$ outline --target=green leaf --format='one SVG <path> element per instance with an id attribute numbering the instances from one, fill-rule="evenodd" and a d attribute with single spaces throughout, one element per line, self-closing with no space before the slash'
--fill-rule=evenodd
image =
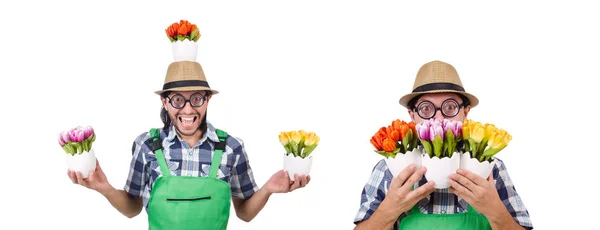
<path id="1" fill-rule="evenodd" d="M 184 41 L 186 37 L 185 36 L 177 35 L 177 40 L 180 41 Z"/>
<path id="2" fill-rule="evenodd" d="M 430 156 L 428 157 L 433 157 L 434 153 L 433 154 L 431 143 L 428 141 L 422 140 L 424 141 L 421 141 L 422 144 L 425 150 L 425 152 Z"/>
<path id="3" fill-rule="evenodd" d="M 410 150 L 408 149 L 412 146 L 409 146 L 410 139 L 411 141 L 413 136 L 412 134 L 412 130 L 410 128 L 402 140 L 402 144 L 404 148 L 404 152 L 413 150 L 411 148 Z"/>
<path id="4" fill-rule="evenodd" d="M 167 35 L 167 36 L 170 41 L 171 42 L 175 42 L 176 40 L 172 37 Z"/>
<path id="5" fill-rule="evenodd" d="M 442 158 L 442 153 L 443 141 L 441 137 L 442 136 L 436 135 L 433 141 L 434 154 L 439 158 Z"/>
<path id="6" fill-rule="evenodd" d="M 445 136 L 447 144 L 445 147 L 446 147 L 445 152 L 446 153 L 448 157 L 452 157 L 453 153 L 456 151 L 456 147 L 455 138 L 453 133 L 451 129 L 447 130 Z"/>
<path id="7" fill-rule="evenodd" d="M 195 30 L 191 32 L 190 39 L 191 40 L 197 39 L 196 38 L 198 34 L 199 36 L 199 28 L 196 28 Z"/>

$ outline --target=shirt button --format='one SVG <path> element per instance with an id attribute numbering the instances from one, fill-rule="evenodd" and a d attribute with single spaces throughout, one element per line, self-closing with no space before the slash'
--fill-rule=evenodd
<path id="1" fill-rule="evenodd" d="M 441 213 L 444 214 L 446 213 L 446 210 L 442 210 Z"/>
<path id="2" fill-rule="evenodd" d="M 193 175 L 191 173 L 187 175 L 190 177 Z"/>
<path id="3" fill-rule="evenodd" d="M 193 150 L 190 150 L 189 153 L 190 156 L 193 155 Z"/>

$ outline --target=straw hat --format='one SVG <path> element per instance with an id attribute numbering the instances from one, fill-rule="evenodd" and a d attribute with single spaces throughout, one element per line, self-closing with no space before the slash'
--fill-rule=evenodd
<path id="1" fill-rule="evenodd" d="M 471 107 L 475 107 L 479 102 L 475 96 L 466 92 L 463 86 L 459 76 L 455 68 L 450 64 L 436 60 L 425 64 L 418 71 L 413 87 L 412 93 L 407 94 L 400 98 L 399 103 L 408 109 L 408 104 L 414 97 L 428 93 L 455 93 L 463 95 L 469 99 Z"/>
<path id="2" fill-rule="evenodd" d="M 216 94 L 219 92 L 217 90 L 211 89 L 207 81 L 202 68 L 198 62 L 190 61 L 177 61 L 171 63 L 168 68 L 162 90 L 155 91 L 156 94 L 160 94 L 166 91 L 188 91 L 207 90 L 212 91 L 212 94 Z"/>

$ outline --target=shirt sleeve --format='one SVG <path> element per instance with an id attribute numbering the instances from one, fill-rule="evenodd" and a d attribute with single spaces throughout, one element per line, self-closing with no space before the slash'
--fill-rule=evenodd
<path id="1" fill-rule="evenodd" d="M 495 172 L 494 178 L 496 178 L 496 187 L 500 198 L 511 215 L 518 224 L 526 228 L 532 229 L 533 227 L 529 214 L 523 202 L 518 194 L 505 166 L 505 165 L 500 159 L 496 159 L 495 167 L 494 174 Z"/>
<path id="2" fill-rule="evenodd" d="M 391 182 L 392 176 L 384 160 L 380 160 L 376 166 L 374 167 L 370 176 L 362 191 L 360 204 L 358 212 L 354 219 L 354 223 L 357 224 L 363 221 L 368 219 L 375 211 L 384 199 L 388 189 Z"/>
<path id="3" fill-rule="evenodd" d="M 252 170 L 242 140 L 235 138 L 227 138 L 229 139 L 233 139 L 231 144 L 230 144 L 234 155 L 236 156 L 235 162 L 232 168 L 231 174 L 229 182 L 231 189 L 232 197 L 244 199 L 249 199 L 257 190 L 258 192 L 258 187 L 254 179 Z"/>
<path id="4" fill-rule="evenodd" d="M 148 139 L 147 133 L 146 133 L 139 136 L 134 142 L 132 146 L 132 156 L 129 173 L 125 184 L 124 189 L 130 196 L 135 197 L 142 197 L 144 189 L 147 184 L 149 179 L 148 174 L 148 170 L 147 161 L 144 153 L 151 150 L 145 145 L 144 140 Z"/>

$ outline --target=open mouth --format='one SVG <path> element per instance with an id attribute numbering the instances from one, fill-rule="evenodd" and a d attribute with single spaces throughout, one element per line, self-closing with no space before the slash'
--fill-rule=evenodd
<path id="1" fill-rule="evenodd" d="M 190 126 L 194 124 L 198 118 L 197 116 L 186 117 L 180 116 L 179 115 L 178 119 L 182 125 L 186 126 Z"/>

